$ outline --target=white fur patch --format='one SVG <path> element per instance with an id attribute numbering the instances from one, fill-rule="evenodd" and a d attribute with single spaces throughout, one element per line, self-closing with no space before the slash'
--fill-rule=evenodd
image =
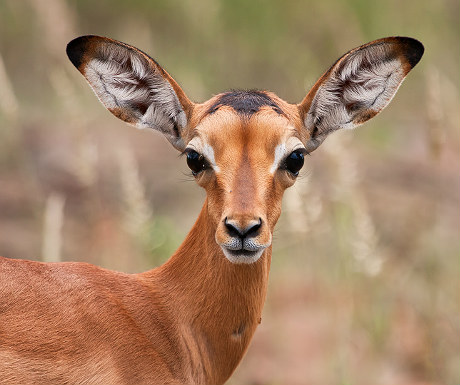
<path id="1" fill-rule="evenodd" d="M 281 143 L 276 146 L 275 151 L 274 161 L 270 169 L 270 173 L 273 175 L 278 168 L 281 161 L 284 157 L 287 151 L 286 150 L 286 145 L 285 143 Z"/>
<path id="2" fill-rule="evenodd" d="M 218 173 L 220 172 L 220 168 L 219 167 L 216 163 L 213 149 L 209 144 L 205 144 L 203 147 L 202 151 L 202 155 L 207 159 L 213 168 L 216 173 Z"/>
<path id="3" fill-rule="evenodd" d="M 279 167 L 282 160 L 289 154 L 294 151 L 305 147 L 298 138 L 294 137 L 289 137 L 287 140 L 282 142 L 275 147 L 274 161 L 270 169 L 270 173 L 273 175 Z"/>
<path id="4" fill-rule="evenodd" d="M 187 148 L 190 148 L 202 155 L 204 156 L 211 166 L 216 173 L 220 173 L 220 167 L 216 164 L 214 152 L 212 146 L 205 142 L 199 137 L 195 137 L 188 143 Z"/>
<path id="5" fill-rule="evenodd" d="M 253 252 L 247 252 L 247 254 L 237 254 L 229 250 L 224 247 L 222 247 L 223 252 L 226 258 L 231 262 L 235 264 L 250 264 L 254 263 L 262 256 L 263 252 L 265 249 L 263 248 Z"/>

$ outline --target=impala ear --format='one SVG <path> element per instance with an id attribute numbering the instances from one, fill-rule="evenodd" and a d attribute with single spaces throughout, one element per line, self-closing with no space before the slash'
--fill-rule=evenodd
<path id="1" fill-rule="evenodd" d="M 136 48 L 120 42 L 103 37 L 93 36 L 82 36 L 71 41 L 67 47 L 67 55 L 76 68 L 82 73 L 101 102 L 110 112 L 120 119 L 139 128 L 152 128 L 163 133 L 175 148 L 182 151 L 186 148 L 182 135 L 193 108 L 193 104 L 178 85 L 163 68 L 150 57 Z"/>
<path id="2" fill-rule="evenodd" d="M 353 128 L 365 122 L 380 112 L 391 100 L 409 71 L 417 64 L 423 55 L 424 49 L 423 45 L 415 39 L 404 37 L 390 37 L 374 41 L 354 49 L 343 56 L 320 78 L 302 102 L 298 105 L 305 127 L 308 131 L 309 135 L 306 145 L 307 150 L 311 152 L 319 146 L 329 133 L 342 128 Z"/>

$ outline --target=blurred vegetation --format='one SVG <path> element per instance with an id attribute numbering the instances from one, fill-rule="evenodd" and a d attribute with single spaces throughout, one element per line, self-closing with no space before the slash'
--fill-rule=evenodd
<path id="1" fill-rule="evenodd" d="M 204 195 L 188 176 L 186 167 L 162 137 L 128 128 L 105 111 L 64 55 L 67 42 L 81 34 L 103 35 L 130 43 L 151 54 L 171 73 L 193 100 L 202 101 L 221 91 L 234 88 L 270 89 L 290 102 L 299 102 L 317 78 L 342 54 L 356 46 L 383 36 L 404 35 L 421 39 L 426 49 L 424 58 L 408 78 L 389 108 L 364 128 L 334 135 L 310 158 L 301 180 L 286 193 L 284 212 L 276 229 L 271 280 L 263 321 L 246 356 L 229 384 L 457 384 L 460 377 L 459 179 L 459 2 L 454 0 L 432 1 L 274 1 L 148 0 L 118 1 L 4 0 L 0 2 L 0 253 L 5 256 L 49 260 L 79 260 L 134 273 L 162 263 L 179 245 L 198 214 Z"/>

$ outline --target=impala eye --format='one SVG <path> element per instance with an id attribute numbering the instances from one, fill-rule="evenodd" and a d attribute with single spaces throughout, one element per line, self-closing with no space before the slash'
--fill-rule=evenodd
<path id="1" fill-rule="evenodd" d="M 300 150 L 295 150 L 286 158 L 284 164 L 284 168 L 288 171 L 293 175 L 296 176 L 298 175 L 301 168 L 303 167 L 304 163 L 304 153 Z"/>
<path id="2" fill-rule="evenodd" d="M 201 172 L 202 171 L 208 168 L 208 164 L 205 158 L 197 152 L 193 150 L 189 150 L 186 155 L 187 159 L 187 164 L 188 166 L 191 170 L 193 175 L 195 176 Z"/>

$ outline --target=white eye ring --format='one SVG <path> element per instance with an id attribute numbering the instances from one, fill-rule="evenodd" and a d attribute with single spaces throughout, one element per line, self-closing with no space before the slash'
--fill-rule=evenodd
<path id="1" fill-rule="evenodd" d="M 201 155 L 205 158 L 209 165 L 213 169 L 215 173 L 219 173 L 221 169 L 217 165 L 215 161 L 214 151 L 212 147 L 208 144 L 203 141 L 200 137 L 195 137 L 189 142 L 185 151 L 194 151 Z"/>
<path id="2" fill-rule="evenodd" d="M 274 161 L 270 169 L 270 173 L 273 175 L 280 168 L 281 164 L 286 158 L 287 156 L 295 151 L 301 151 L 304 155 L 307 151 L 301 141 L 297 137 L 291 136 L 286 141 L 279 144 L 275 147 Z"/>

